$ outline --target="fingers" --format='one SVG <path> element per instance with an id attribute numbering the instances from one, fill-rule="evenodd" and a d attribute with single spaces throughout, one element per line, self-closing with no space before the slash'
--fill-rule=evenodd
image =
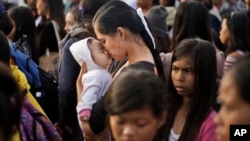
<path id="1" fill-rule="evenodd" d="M 81 67 L 81 69 L 80 73 L 83 74 L 87 72 L 87 69 L 86 64 L 83 60 Z"/>
<path id="2" fill-rule="evenodd" d="M 89 121 L 89 118 L 91 117 L 87 116 L 83 116 L 85 117 L 80 117 L 80 120 L 83 121 Z"/>
<path id="3" fill-rule="evenodd" d="M 83 61 L 81 66 L 81 70 L 80 71 L 76 82 L 77 94 L 77 99 L 79 102 L 81 93 L 83 91 L 83 87 L 84 87 L 82 84 L 82 75 L 86 73 L 87 71 L 86 63 Z"/>

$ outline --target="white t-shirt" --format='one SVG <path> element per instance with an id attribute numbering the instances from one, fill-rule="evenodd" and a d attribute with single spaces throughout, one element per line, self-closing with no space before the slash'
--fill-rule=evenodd
<path id="1" fill-rule="evenodd" d="M 174 133 L 173 129 L 171 129 L 169 136 L 169 141 L 177 141 L 179 139 L 180 135 L 181 134 L 178 134 Z"/>

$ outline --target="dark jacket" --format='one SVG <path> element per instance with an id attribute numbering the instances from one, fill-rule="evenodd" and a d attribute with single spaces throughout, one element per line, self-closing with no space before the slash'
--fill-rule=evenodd
<path id="1" fill-rule="evenodd" d="M 62 127 L 69 126 L 73 129 L 74 134 L 76 134 L 75 138 L 76 137 L 80 134 L 80 128 L 78 122 L 76 110 L 77 101 L 76 82 L 78 75 L 80 71 L 80 67 L 78 63 L 75 60 L 70 52 L 69 47 L 74 43 L 82 39 L 79 35 L 83 33 L 84 32 L 80 32 L 77 34 L 71 34 L 75 36 L 67 35 L 61 44 L 61 59 L 59 69 L 59 84 L 58 88 L 59 94 L 59 123 Z M 78 28 L 77 28 L 73 30 L 78 30 Z M 68 140 L 73 140 L 72 138 Z"/>

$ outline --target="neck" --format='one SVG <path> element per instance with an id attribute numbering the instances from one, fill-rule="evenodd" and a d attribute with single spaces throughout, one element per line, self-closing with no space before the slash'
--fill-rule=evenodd
<path id="1" fill-rule="evenodd" d="M 146 45 L 142 40 L 143 39 L 140 39 L 134 42 L 131 42 L 129 45 L 129 49 L 127 54 L 128 58 L 129 65 L 130 64 L 132 64 L 139 61 L 147 61 L 153 63 L 154 63 L 154 60 L 152 54 L 149 49 Z"/>
<path id="2" fill-rule="evenodd" d="M 191 104 L 191 97 L 185 96 L 184 96 L 182 100 L 182 104 L 180 110 L 186 113 L 187 114 L 189 112 Z"/>

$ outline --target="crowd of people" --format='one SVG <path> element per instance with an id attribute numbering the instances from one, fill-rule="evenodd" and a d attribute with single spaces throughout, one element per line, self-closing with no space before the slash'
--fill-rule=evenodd
<path id="1" fill-rule="evenodd" d="M 250 74 L 248 69 L 250 65 L 250 0 L 125 0 L 31 0 L 17 1 L 0 0 L 0 78 L 3 82 L 0 86 L 0 141 L 28 141 L 32 140 L 45 141 L 121 141 L 125 140 L 140 141 L 230 141 L 230 125 L 250 125 L 250 90 L 248 86 L 250 79 Z M 17 50 L 22 54 L 30 58 L 39 69 L 43 69 L 58 82 L 58 113 L 51 119 L 52 112 L 48 113 L 40 104 L 42 93 L 33 92 L 33 84 L 18 62 L 13 50 Z"/>

